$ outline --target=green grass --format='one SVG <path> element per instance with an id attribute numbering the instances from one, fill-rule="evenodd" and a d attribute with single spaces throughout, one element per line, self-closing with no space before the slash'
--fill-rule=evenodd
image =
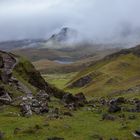
<path id="1" fill-rule="evenodd" d="M 65 140 L 94 140 L 93 136 L 98 135 L 102 137 L 106 140 L 108 140 L 112 137 L 116 137 L 120 140 L 132 140 L 133 138 L 131 133 L 140 126 L 140 114 L 136 113 L 134 114 L 138 117 L 137 118 L 136 120 L 124 120 L 118 119 L 114 121 L 102 121 L 101 118 L 101 114 L 103 114 L 96 111 L 87 111 L 87 107 L 81 109 L 73 113 L 75 115 L 72 117 L 64 117 L 63 119 L 49 120 L 46 115 L 42 116 L 37 116 L 35 115 L 30 118 L 18 117 L 14 117 L 8 116 L 8 112 L 17 112 L 18 114 L 18 109 L 9 107 L 3 111 L 1 111 L 0 116 L 0 130 L 5 132 L 6 139 L 9 140 L 39 140 L 45 140 L 50 137 L 56 136 L 65 138 Z M 15 128 L 20 128 L 21 130 L 17 135 L 13 134 Z M 130 114 L 132 115 L 133 113 L 127 113 L 123 112 L 126 116 L 127 118 Z M 36 130 L 34 125 L 39 125 L 40 129 Z M 122 127 L 124 123 L 128 127 L 124 128 Z M 115 115 L 118 116 L 118 114 Z"/>
<path id="2" fill-rule="evenodd" d="M 67 85 L 67 84 L 70 80 L 71 79 L 77 74 L 76 72 L 74 73 L 70 73 L 58 74 L 60 73 L 56 74 L 46 74 L 42 75 L 46 81 L 60 89 L 64 89 Z"/>
<path id="3" fill-rule="evenodd" d="M 73 113 L 73 117 L 62 116 L 62 119 L 54 119 L 50 120 L 48 117 L 48 114 L 41 115 L 37 115 L 33 114 L 33 116 L 29 118 L 18 116 L 19 112 L 19 108 L 15 107 L 7 106 L 0 106 L 0 131 L 5 132 L 5 140 L 47 140 L 47 138 L 56 136 L 65 138 L 65 140 L 99 140 L 94 136 L 101 136 L 104 140 L 108 140 L 111 138 L 117 138 L 120 140 L 133 140 L 132 132 L 133 132 L 140 127 L 140 113 L 121 112 L 113 115 L 117 116 L 115 121 L 101 121 L 102 115 L 107 109 L 106 107 L 92 108 L 89 112 L 89 107 L 87 106 L 84 107 L 72 112 Z M 140 83 L 139 77 L 140 75 L 140 58 L 131 54 L 123 56 L 111 60 L 101 61 L 94 66 L 90 67 L 79 73 L 75 73 L 47 75 L 43 75 L 46 81 L 48 81 L 53 85 L 61 89 L 75 93 L 82 91 L 87 95 L 87 98 L 90 98 L 91 96 L 96 97 L 108 96 L 111 91 L 121 89 L 126 89 L 132 86 L 132 87 Z M 76 80 L 81 77 L 93 72 L 98 72 L 102 74 L 96 77 L 97 78 L 93 77 L 93 81 L 88 85 L 84 87 L 80 88 L 66 89 L 67 83 L 72 82 Z M 49 104 L 50 108 L 51 106 L 60 108 L 60 112 L 69 111 L 54 97 Z M 18 78 L 30 88 L 34 91 L 34 88 L 27 82 L 26 84 L 26 79 L 21 78 L 19 74 L 15 71 L 14 75 Z M 134 94 L 130 94 L 120 95 L 126 98 L 132 98 L 136 97 L 140 98 L 140 93 Z M 135 115 L 137 119 L 133 120 L 128 120 L 129 115 Z M 15 127 L 21 129 L 18 134 L 14 134 Z M 118 116 L 123 113 L 126 117 L 125 119 L 120 119 Z M 107 81 L 111 78 L 115 80 L 108 84 Z M 15 91 L 11 87 L 7 86 L 7 90 L 11 90 Z M 121 64 L 130 64 L 129 67 L 125 67 Z M 36 129 L 36 125 L 40 126 Z M 26 64 L 27 69 L 29 64 Z M 23 78 L 25 73 L 22 73 Z M 130 106 L 127 103 L 126 106 Z M 15 93 L 18 95 L 19 93 Z M 70 80 L 73 79 L 73 81 Z"/>
<path id="4" fill-rule="evenodd" d="M 92 66 L 91 66 L 80 72 L 71 80 L 71 84 L 79 79 L 84 76 L 91 74 L 93 74 L 93 79 L 90 83 L 83 87 L 76 89 L 78 88 L 73 88 L 73 91 L 78 90 L 78 91 L 82 91 L 88 96 L 98 97 L 102 96 L 106 96 L 111 95 L 112 92 L 119 90 L 126 90 L 126 89 L 134 87 L 140 83 L 140 57 L 134 55 L 130 53 L 131 54 L 123 55 L 110 59 L 103 60 L 105 59 L 103 59 L 99 61 Z M 101 73 L 97 76 L 94 76 L 94 73 Z M 112 81 L 110 82 L 108 84 L 108 81 Z"/>

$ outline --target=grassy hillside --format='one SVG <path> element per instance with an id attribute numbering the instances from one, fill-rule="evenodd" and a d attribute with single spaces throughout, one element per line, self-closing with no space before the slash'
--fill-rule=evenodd
<path id="1" fill-rule="evenodd" d="M 121 49 L 119 48 L 110 48 L 106 49 L 102 48 L 102 45 L 88 46 L 86 46 L 82 45 L 84 46 L 79 46 L 75 48 L 71 48 L 55 49 L 33 48 L 17 49 L 13 50 L 14 53 L 25 57 L 25 56 L 31 61 L 32 61 L 37 70 L 38 70 L 42 73 L 64 73 L 75 72 L 80 70 L 86 67 L 92 63 L 92 61 L 98 60 L 104 57 L 109 54 L 114 53 L 112 52 L 116 52 Z M 54 60 L 63 61 L 69 61 L 74 62 L 71 64 L 61 64 L 54 61 Z"/>
<path id="2" fill-rule="evenodd" d="M 128 117 L 134 115 L 138 118 L 134 120 L 124 119 L 119 119 L 119 115 L 122 115 L 122 113 L 118 113 L 117 112 L 116 117 L 118 117 L 115 121 L 111 121 L 107 120 L 102 121 L 101 116 L 102 113 L 98 112 L 98 110 L 89 111 L 88 112 L 87 107 L 85 107 L 75 112 L 73 112 L 74 117 L 65 117 L 62 119 L 55 119 L 49 120 L 48 115 L 39 116 L 35 116 L 35 115 L 30 118 L 18 117 L 18 110 L 15 110 L 15 108 L 8 107 L 4 107 L 5 111 L 1 111 L 0 116 L 0 130 L 6 132 L 5 135 L 5 140 L 48 140 L 48 138 L 55 137 L 60 137 L 65 139 L 63 140 L 100 140 L 98 139 L 102 138 L 105 140 L 109 140 L 112 138 L 117 138 L 120 140 L 133 140 L 132 132 L 139 127 L 139 123 L 138 123 L 140 120 L 139 113 L 130 113 L 124 112 L 123 114 L 127 117 L 125 118 L 130 118 Z M 10 112 L 15 112 L 15 115 L 10 115 Z M 16 128 L 20 129 L 15 133 Z"/>
<path id="3" fill-rule="evenodd" d="M 140 84 L 140 55 L 139 57 L 140 50 L 140 46 L 135 47 L 137 48 L 123 50 L 117 53 L 108 56 L 103 59 L 98 61 L 94 63 L 84 70 L 79 73 L 73 78 L 69 84 L 69 88 L 70 86 L 74 91 L 75 89 L 80 90 L 86 93 L 86 95 L 93 96 L 104 96 L 121 95 L 119 94 L 130 96 L 135 96 L 133 95 L 139 91 L 140 90 L 135 90 L 139 88 Z M 129 91 L 131 89 L 132 93 Z M 81 85 L 82 82 L 82 87 Z M 125 94 L 122 93 L 127 93 Z"/>

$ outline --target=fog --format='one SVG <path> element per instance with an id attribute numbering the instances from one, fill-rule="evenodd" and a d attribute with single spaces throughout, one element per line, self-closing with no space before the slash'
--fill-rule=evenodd
<path id="1" fill-rule="evenodd" d="M 54 33 L 63 27 L 70 27 L 77 30 L 79 32 L 81 39 L 86 39 L 91 41 L 100 42 L 138 42 L 140 37 L 140 20 L 139 16 L 140 10 L 140 0 L 0 0 L 0 41 L 8 40 L 31 39 L 42 38 L 46 39 L 53 33 Z"/>

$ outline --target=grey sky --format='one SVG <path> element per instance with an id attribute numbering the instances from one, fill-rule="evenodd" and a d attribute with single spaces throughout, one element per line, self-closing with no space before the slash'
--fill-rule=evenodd
<path id="1" fill-rule="evenodd" d="M 64 26 L 68 26 L 76 29 L 80 32 L 82 37 L 92 40 L 104 41 L 105 40 L 119 40 L 120 38 L 133 39 L 139 38 L 140 32 L 140 20 L 139 16 L 140 10 L 140 0 L 0 0 L 0 40 L 6 40 L 30 38 L 47 38 L 51 34 L 59 29 Z"/>

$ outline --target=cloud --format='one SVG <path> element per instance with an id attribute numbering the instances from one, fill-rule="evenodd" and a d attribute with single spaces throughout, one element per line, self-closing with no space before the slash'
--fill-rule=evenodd
<path id="1" fill-rule="evenodd" d="M 118 41 L 123 38 L 124 40 L 133 39 L 139 38 L 140 23 L 139 14 L 140 0 L 91 0 L 48 0 L 0 0 L 0 40 L 6 40 L 30 38 L 46 38 L 57 30 L 64 26 L 69 26 L 76 29 L 80 32 L 81 36 L 87 39 L 95 41 L 108 41 L 112 40 L 114 41 Z"/>

